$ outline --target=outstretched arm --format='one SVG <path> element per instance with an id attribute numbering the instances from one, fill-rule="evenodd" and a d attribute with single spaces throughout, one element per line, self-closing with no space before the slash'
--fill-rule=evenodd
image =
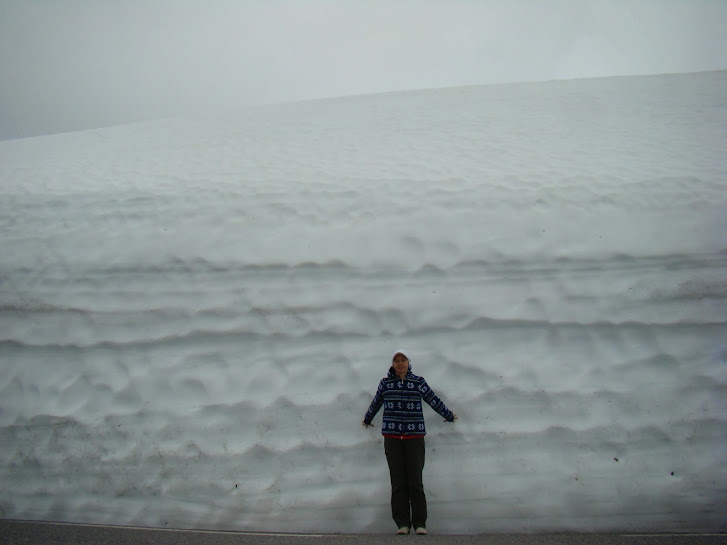
<path id="1" fill-rule="evenodd" d="M 383 399 L 384 379 L 379 384 L 377 391 L 365 415 L 363 421 L 363 425 L 367 427 L 372 426 L 371 422 L 378 412 L 383 404 Z"/>
<path id="2" fill-rule="evenodd" d="M 433 390 L 428 385 L 423 379 L 419 389 L 423 400 L 427 402 L 430 406 L 448 422 L 454 422 L 458 418 L 456 414 L 451 411 L 435 394 Z"/>

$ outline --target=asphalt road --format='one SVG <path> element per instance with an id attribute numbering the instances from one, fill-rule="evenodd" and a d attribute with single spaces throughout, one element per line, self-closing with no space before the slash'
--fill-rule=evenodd
<path id="1" fill-rule="evenodd" d="M 218 545 L 334 545 L 381 545 L 409 543 L 414 540 L 432 545 L 652 545 L 710 545 L 727 544 L 727 534 L 571 534 L 547 535 L 530 534 L 524 535 L 431 535 L 423 536 L 371 535 L 277 534 L 157 529 L 59 523 L 0 520 L 0 545 Z"/>

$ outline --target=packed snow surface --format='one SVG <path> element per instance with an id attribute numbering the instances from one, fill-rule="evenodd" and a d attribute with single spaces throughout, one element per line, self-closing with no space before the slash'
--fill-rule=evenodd
<path id="1" fill-rule="evenodd" d="M 261 107 L 218 118 L 172 120 L 0 143 L 0 518 L 265 531 L 390 532 L 389 478 L 379 429 L 365 429 L 360 422 L 396 347 L 410 349 L 415 370 L 460 418 L 451 425 L 425 406 L 428 432 L 425 477 L 431 531 L 440 533 L 622 530 L 727 531 L 727 71 L 708 73 L 566 81 L 405 92 Z"/>

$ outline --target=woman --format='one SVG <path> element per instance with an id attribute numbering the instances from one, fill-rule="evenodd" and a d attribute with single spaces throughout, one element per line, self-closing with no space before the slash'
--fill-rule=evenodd
<path id="1" fill-rule="evenodd" d="M 391 500 L 392 516 L 398 528 L 398 534 L 408 534 L 413 525 L 417 534 L 426 534 L 427 505 L 423 487 L 422 474 L 425 458 L 424 436 L 426 432 L 422 408 L 422 400 L 426 402 L 448 422 L 453 422 L 458 418 L 434 393 L 423 378 L 412 373 L 410 359 L 406 351 L 400 349 L 395 352 L 388 375 L 380 381 L 377 391 L 364 417 L 363 425 L 368 427 L 381 407 L 384 407 L 382 431 L 392 487 Z"/>

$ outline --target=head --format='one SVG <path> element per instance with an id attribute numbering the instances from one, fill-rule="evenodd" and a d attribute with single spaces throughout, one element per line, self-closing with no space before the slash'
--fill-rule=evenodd
<path id="1" fill-rule="evenodd" d="M 392 358 L 392 366 L 395 372 L 399 377 L 403 378 L 406 374 L 410 367 L 410 360 L 406 351 L 402 349 L 398 349 L 394 354 Z"/>

